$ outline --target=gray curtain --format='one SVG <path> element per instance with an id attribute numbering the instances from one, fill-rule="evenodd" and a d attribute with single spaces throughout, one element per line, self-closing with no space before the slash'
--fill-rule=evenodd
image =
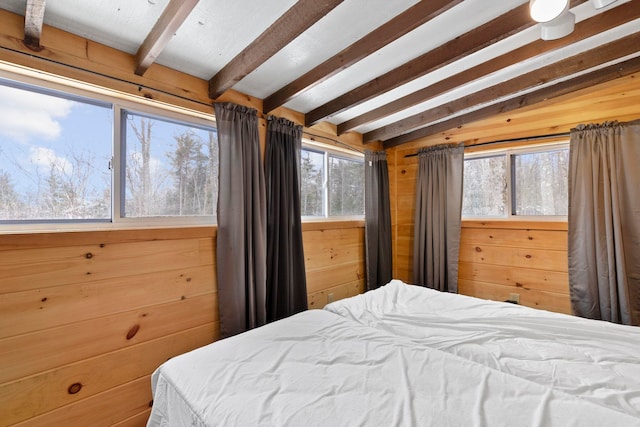
<path id="1" fill-rule="evenodd" d="M 264 174 L 262 165 L 259 140 L 257 111 L 249 108 L 229 103 L 214 104 L 217 125 L 219 149 L 219 186 L 217 216 L 218 223 L 217 244 L 217 267 L 218 297 L 221 337 L 228 337 L 266 323 L 265 295 L 266 291 L 266 233 L 265 220 L 266 214 Z"/>
<path id="2" fill-rule="evenodd" d="M 268 322 L 277 320 L 307 309 L 307 295 L 304 257 L 301 224 L 301 215 L 299 181 L 300 177 L 300 156 L 302 133 L 302 127 L 288 120 L 271 116 L 268 118 L 265 156 L 265 168 L 267 199 L 267 278 L 266 282 L 267 294 L 266 302 Z"/>
<path id="3" fill-rule="evenodd" d="M 614 122 L 597 125 L 581 125 L 571 131 L 570 143 L 568 235 L 570 292 L 573 311 L 579 316 L 626 324 L 639 325 L 640 314 L 640 121 L 621 124 Z"/>
<path id="4" fill-rule="evenodd" d="M 389 282 L 392 278 L 392 261 L 391 228 L 388 165 L 385 151 L 377 152 L 365 150 L 365 230 L 367 285 L 367 290 L 375 289 Z"/>
<path id="5" fill-rule="evenodd" d="M 417 284 L 442 291 L 457 293 L 462 197 L 464 148 L 462 144 L 458 145 L 447 144 L 419 149 L 419 166 L 416 187 L 416 206 L 414 232 L 413 281 Z"/>

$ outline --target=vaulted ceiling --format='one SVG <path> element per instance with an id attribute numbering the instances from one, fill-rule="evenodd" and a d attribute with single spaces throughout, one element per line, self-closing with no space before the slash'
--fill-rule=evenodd
<path id="1" fill-rule="evenodd" d="M 264 100 L 265 114 L 281 105 L 304 114 L 307 126 L 326 120 L 336 125 L 339 133 L 354 131 L 362 133 L 366 142 L 379 140 L 390 147 L 587 87 L 640 70 L 640 0 L 621 0 L 597 11 L 588 0 L 572 0 L 570 5 L 577 22 L 572 34 L 553 41 L 540 40 L 540 28 L 529 16 L 529 0 L 392 0 L 200 0 L 2 0 L 0 8 L 25 16 L 25 44 L 37 50 L 44 23 L 137 56 L 135 74 L 142 75 L 156 63 L 208 80 L 212 101 L 229 88 Z"/>

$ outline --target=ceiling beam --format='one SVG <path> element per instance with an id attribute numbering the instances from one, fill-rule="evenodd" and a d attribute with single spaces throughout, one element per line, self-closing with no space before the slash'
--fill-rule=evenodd
<path id="1" fill-rule="evenodd" d="M 306 125 L 310 126 L 328 118 L 333 115 L 373 98 L 451 63 L 535 24 L 531 19 L 529 13 L 529 3 L 520 6 L 430 51 L 425 53 L 394 69 L 320 106 L 306 114 Z"/>
<path id="2" fill-rule="evenodd" d="M 386 140 L 445 118 L 453 113 L 465 110 L 525 91 L 558 79 L 578 73 L 624 57 L 637 52 L 640 45 L 640 32 L 628 36 L 540 68 L 474 93 L 462 97 L 442 105 L 414 115 L 366 133 L 363 137 L 364 143 L 379 140 Z"/>
<path id="3" fill-rule="evenodd" d="M 386 104 L 337 125 L 337 134 L 342 134 L 355 128 L 372 122 L 426 101 L 462 85 L 466 84 L 507 67 L 524 61 L 543 53 L 558 49 L 616 27 L 636 19 L 640 18 L 640 8 L 630 2 L 577 23 L 574 32 L 567 36 L 556 40 L 545 41 L 540 39 L 471 68 Z"/>
<path id="4" fill-rule="evenodd" d="M 480 26 L 364 84 L 316 108 L 305 115 L 306 126 L 311 126 L 334 115 L 407 83 L 447 65 L 536 24 L 530 17 L 529 6 L 527 2 Z M 572 7 L 587 0 L 571 0 Z"/>
<path id="5" fill-rule="evenodd" d="M 264 111 L 269 112 L 282 105 L 301 93 L 310 89 L 366 57 L 404 35 L 462 2 L 462 0 L 434 0 L 430 1 L 420 1 L 416 4 L 377 28 L 343 50 L 269 96 L 264 101 Z"/>
<path id="6" fill-rule="evenodd" d="M 171 0 L 168 4 L 136 53 L 136 64 L 135 75 L 142 76 L 160 54 L 171 38 L 186 19 L 197 4 L 199 0 Z"/>
<path id="7" fill-rule="evenodd" d="M 340 4 L 344 0 L 299 0 L 291 8 L 282 15 L 266 30 L 248 46 L 228 63 L 215 75 L 209 81 L 209 97 L 215 99 L 261 65 L 323 17 Z"/>
<path id="8" fill-rule="evenodd" d="M 25 16 L 24 39 L 24 43 L 30 50 L 41 51 L 40 40 L 42 31 L 45 8 L 46 0 L 27 0 L 26 5 Z"/>
<path id="9" fill-rule="evenodd" d="M 547 87 L 503 101 L 435 124 L 427 127 L 418 129 L 412 132 L 384 141 L 384 148 L 387 149 L 448 130 L 462 127 L 467 124 L 491 117 L 496 115 L 532 105 L 551 99 L 635 73 L 640 71 L 640 56 L 596 70 Z"/>

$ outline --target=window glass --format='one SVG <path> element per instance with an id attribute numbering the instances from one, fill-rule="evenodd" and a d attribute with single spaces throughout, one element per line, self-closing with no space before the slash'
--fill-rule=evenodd
<path id="1" fill-rule="evenodd" d="M 0 221 L 26 221 L 111 220 L 111 174 L 109 166 L 112 155 L 112 106 L 106 103 L 91 102 L 77 97 L 67 96 L 51 91 L 39 91 L 24 85 L 0 84 Z"/>
<path id="2" fill-rule="evenodd" d="M 358 216 L 364 215 L 364 161 L 360 156 L 347 154 L 342 155 L 338 150 L 324 149 L 320 146 L 312 148 L 302 148 L 301 153 L 301 183 L 300 187 L 301 207 L 301 216 L 306 217 L 325 217 Z"/>
<path id="3" fill-rule="evenodd" d="M 125 111 L 123 115 L 125 126 L 124 174 L 125 190 L 122 216 L 130 217 L 177 216 L 213 216 L 216 210 L 217 196 L 218 158 L 217 135 L 216 129 L 201 127 L 182 122 L 177 122 Z"/>
<path id="4" fill-rule="evenodd" d="M 324 216 L 324 153 L 305 149 L 301 149 L 301 180 L 300 184 L 301 206 L 301 216 Z"/>
<path id="5" fill-rule="evenodd" d="M 330 155 L 329 158 L 329 216 L 343 216 L 364 215 L 364 166 L 362 161 Z"/>
<path id="6" fill-rule="evenodd" d="M 568 215 L 568 150 L 551 151 L 539 152 L 513 155 L 514 203 L 514 215 Z"/>
<path id="7" fill-rule="evenodd" d="M 502 217 L 507 216 L 508 210 L 508 201 L 507 170 L 506 166 L 507 158 L 505 155 L 489 157 L 466 159 L 464 163 L 464 182 L 462 216 L 471 216 Z"/>

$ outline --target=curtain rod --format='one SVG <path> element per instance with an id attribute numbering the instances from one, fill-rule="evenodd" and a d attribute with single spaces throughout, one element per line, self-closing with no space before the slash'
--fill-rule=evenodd
<path id="1" fill-rule="evenodd" d="M 569 136 L 571 132 L 562 132 L 564 133 L 559 133 L 526 137 L 508 139 L 492 141 L 483 143 L 466 146 L 463 148 L 471 148 L 489 145 L 517 142 L 534 141 L 542 139 L 547 139 L 556 137 Z M 418 156 L 418 152 L 413 154 L 409 154 L 404 156 L 405 158 Z"/>
<path id="2" fill-rule="evenodd" d="M 313 137 L 322 138 L 326 139 L 342 146 L 348 149 L 364 154 L 364 151 L 358 149 L 354 147 L 339 140 L 329 137 L 321 135 L 310 133 L 312 132 L 304 131 L 303 129 L 303 134 L 305 134 Z"/>

